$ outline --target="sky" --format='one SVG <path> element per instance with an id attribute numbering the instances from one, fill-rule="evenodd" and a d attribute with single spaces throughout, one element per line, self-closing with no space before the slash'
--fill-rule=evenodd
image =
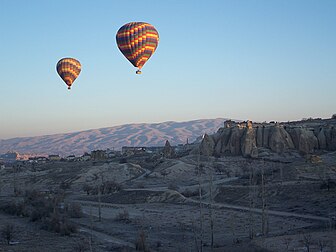
<path id="1" fill-rule="evenodd" d="M 169 121 L 182 121 L 211 118 L 227 118 L 257 121 L 286 121 L 312 117 L 330 118 L 336 111 L 336 0 L 314 0 L 172 0 L 161 1 L 153 0 L 102 0 L 98 1 L 80 0 L 59 0 L 55 1 L 35 0 L 0 0 L 0 139 L 70 132 L 134 123 L 151 123 Z M 157 50 L 143 67 L 141 75 L 135 75 L 136 70 L 121 53 L 116 44 L 115 34 L 121 26 L 131 21 L 142 21 L 152 24 L 158 31 L 160 40 Z M 56 64 L 62 57 L 74 57 L 82 63 L 82 72 L 69 91 L 56 72 Z"/>

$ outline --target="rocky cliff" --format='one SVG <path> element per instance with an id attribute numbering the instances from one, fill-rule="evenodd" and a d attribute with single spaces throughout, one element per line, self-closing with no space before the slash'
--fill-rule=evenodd
<path id="1" fill-rule="evenodd" d="M 309 121 L 281 123 L 253 123 L 250 121 L 237 123 L 233 121 L 228 121 L 224 122 L 224 127 L 220 128 L 214 135 L 204 135 L 203 139 L 199 146 L 199 152 L 203 155 L 212 155 L 216 156 L 229 155 L 241 155 L 254 158 L 267 156 L 273 153 L 281 155 L 286 153 L 297 152 L 303 155 L 310 154 L 320 150 L 331 151 L 336 151 L 336 120 L 328 119 L 327 120 Z"/>

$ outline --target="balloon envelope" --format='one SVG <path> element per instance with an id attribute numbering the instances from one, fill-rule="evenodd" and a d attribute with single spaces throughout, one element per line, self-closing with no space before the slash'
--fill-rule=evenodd
<path id="1" fill-rule="evenodd" d="M 81 71 L 81 65 L 79 61 L 73 58 L 64 58 L 60 60 L 59 60 L 56 66 L 56 68 L 57 72 L 64 82 L 68 85 L 68 89 L 70 89 L 72 84 L 79 75 Z"/>
<path id="2" fill-rule="evenodd" d="M 118 47 L 122 53 L 133 65 L 139 69 L 136 73 L 141 73 L 140 69 L 141 69 L 157 48 L 159 40 L 159 35 L 156 29 L 150 24 L 143 22 L 132 22 L 126 24 L 119 29 L 116 35 L 116 39 Z"/>

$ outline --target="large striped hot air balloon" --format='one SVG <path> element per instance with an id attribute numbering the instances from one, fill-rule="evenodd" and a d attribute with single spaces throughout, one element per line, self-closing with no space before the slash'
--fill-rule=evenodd
<path id="1" fill-rule="evenodd" d="M 57 72 L 62 79 L 66 84 L 68 87 L 68 89 L 71 89 L 71 86 L 75 80 L 79 75 L 81 71 L 81 65 L 79 61 L 73 58 L 64 58 L 60 60 L 59 60 L 56 66 L 56 68 Z"/>
<path id="2" fill-rule="evenodd" d="M 151 25 L 147 23 L 143 22 L 132 22 L 126 24 L 119 29 L 116 35 L 117 44 L 119 48 L 122 53 L 134 66 L 138 68 L 137 72 L 136 70 L 137 75 L 141 73 L 141 69 L 146 62 L 151 56 L 157 48 L 159 40 L 159 36 L 157 30 Z"/>

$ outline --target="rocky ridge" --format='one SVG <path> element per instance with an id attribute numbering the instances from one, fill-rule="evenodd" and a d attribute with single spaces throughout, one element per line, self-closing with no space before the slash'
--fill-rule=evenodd
<path id="1" fill-rule="evenodd" d="M 312 119 L 307 121 L 280 123 L 253 123 L 250 121 L 236 123 L 230 120 L 224 121 L 224 127 L 221 127 L 215 134 L 211 135 L 205 134 L 199 146 L 198 151 L 203 155 L 217 156 L 228 155 L 241 155 L 245 157 L 260 158 L 269 156 L 273 154 L 284 155 L 287 153 L 297 153 L 303 155 L 311 154 L 320 151 L 336 151 L 336 119 Z"/>

